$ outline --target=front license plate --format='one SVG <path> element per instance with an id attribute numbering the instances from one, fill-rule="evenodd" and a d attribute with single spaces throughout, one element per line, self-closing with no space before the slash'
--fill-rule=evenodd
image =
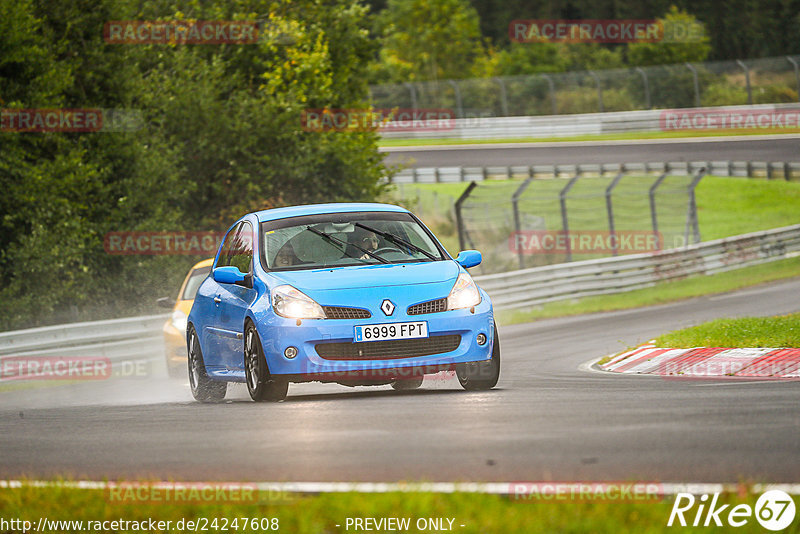
<path id="1" fill-rule="evenodd" d="M 422 338 L 428 337 L 427 322 L 423 321 L 417 322 L 395 323 L 355 326 L 355 342 L 365 342 L 387 340 Z"/>

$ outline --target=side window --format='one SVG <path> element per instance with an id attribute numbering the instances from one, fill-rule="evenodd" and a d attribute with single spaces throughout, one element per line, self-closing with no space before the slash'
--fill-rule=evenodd
<path id="1" fill-rule="evenodd" d="M 238 229 L 231 245 L 229 260 L 229 265 L 237 267 L 241 272 L 246 274 L 250 272 L 253 254 L 253 230 L 252 225 L 248 222 L 243 222 Z"/>
<path id="2" fill-rule="evenodd" d="M 233 249 L 233 244 L 237 234 L 243 223 L 241 223 L 232 229 L 226 236 L 222 244 L 218 260 L 215 267 L 223 267 L 232 265 L 230 262 L 232 254 L 231 253 Z"/>

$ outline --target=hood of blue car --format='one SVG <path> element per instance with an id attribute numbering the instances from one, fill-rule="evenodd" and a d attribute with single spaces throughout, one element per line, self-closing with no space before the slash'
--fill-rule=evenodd
<path id="1" fill-rule="evenodd" d="M 309 292 L 333 290 L 425 284 L 439 284 L 446 283 L 453 284 L 459 273 L 459 266 L 452 260 L 419 263 L 397 264 L 381 264 L 375 265 L 279 272 L 271 272 L 271 276 L 283 283 L 289 284 L 311 296 Z"/>

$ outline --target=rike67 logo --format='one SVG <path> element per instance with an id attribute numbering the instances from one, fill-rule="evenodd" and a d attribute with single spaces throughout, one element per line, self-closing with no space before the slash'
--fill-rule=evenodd
<path id="1" fill-rule="evenodd" d="M 773 531 L 779 531 L 788 527 L 795 520 L 796 506 L 790 495 L 783 491 L 775 489 L 767 491 L 760 496 L 756 502 L 755 507 L 745 504 L 732 505 L 719 503 L 720 493 L 714 493 L 710 499 L 708 494 L 704 494 L 697 498 L 691 493 L 678 493 L 669 516 L 667 526 L 679 525 L 683 526 L 704 527 L 713 526 L 720 527 L 724 526 L 739 527 L 744 526 L 754 517 L 763 528 Z"/>

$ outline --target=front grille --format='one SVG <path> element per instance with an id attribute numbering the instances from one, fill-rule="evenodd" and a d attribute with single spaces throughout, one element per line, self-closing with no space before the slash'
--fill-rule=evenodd
<path id="1" fill-rule="evenodd" d="M 363 319 L 372 317 L 370 311 L 365 309 L 348 307 L 324 306 L 324 311 L 327 319 Z"/>
<path id="2" fill-rule="evenodd" d="M 417 315 L 442 312 L 447 310 L 447 298 L 441 298 L 439 299 L 425 302 L 413 305 L 408 308 L 407 313 L 409 315 Z"/>
<path id="3" fill-rule="evenodd" d="M 382 360 L 420 357 L 451 352 L 457 349 L 461 340 L 461 335 L 441 335 L 427 338 L 351 343 L 323 343 L 315 345 L 316 351 L 323 359 L 332 360 Z"/>

